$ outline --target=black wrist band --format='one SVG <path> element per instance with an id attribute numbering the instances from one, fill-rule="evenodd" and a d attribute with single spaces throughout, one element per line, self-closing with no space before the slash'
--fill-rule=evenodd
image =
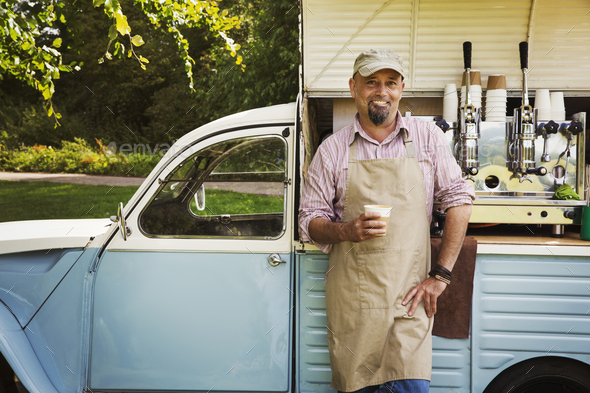
<path id="1" fill-rule="evenodd" d="M 443 266 L 439 264 L 436 264 L 429 273 L 429 276 L 441 280 L 441 281 L 450 283 L 450 281 L 452 278 L 452 274 L 448 269 Z M 442 278 L 443 280 L 440 279 Z"/>

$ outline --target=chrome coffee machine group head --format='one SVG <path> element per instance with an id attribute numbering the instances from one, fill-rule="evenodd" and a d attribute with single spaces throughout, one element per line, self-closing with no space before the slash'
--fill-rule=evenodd
<path id="1" fill-rule="evenodd" d="M 528 42 L 522 42 L 519 44 L 521 68 L 523 75 L 522 100 L 522 105 L 514 110 L 514 120 L 512 124 L 512 129 L 508 129 L 507 159 L 506 164 L 509 171 L 512 172 L 510 179 L 518 178 L 520 183 L 526 180 L 533 182 L 531 175 L 543 176 L 547 174 L 547 169 L 542 166 L 537 167 L 535 159 L 535 139 L 537 138 L 536 121 L 536 111 L 531 107 L 529 103 L 527 82 L 528 64 Z M 546 131 L 546 135 L 554 131 L 551 124 Z"/>
<path id="2" fill-rule="evenodd" d="M 459 119 L 460 126 L 456 132 L 458 133 L 455 138 L 456 142 L 454 148 L 455 152 L 455 156 L 462 171 L 464 178 L 475 181 L 474 177 L 479 172 L 478 147 L 478 140 L 480 137 L 480 109 L 473 105 L 470 91 L 471 79 L 471 61 L 472 43 L 467 41 L 463 43 L 463 47 L 465 74 L 465 92 L 466 96 L 465 101 L 465 105 L 460 108 Z"/>

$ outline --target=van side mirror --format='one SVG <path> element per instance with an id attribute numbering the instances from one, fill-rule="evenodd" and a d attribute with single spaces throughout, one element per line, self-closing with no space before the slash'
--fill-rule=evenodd
<path id="1" fill-rule="evenodd" d="M 128 227 L 127 227 L 125 218 L 123 214 L 123 204 L 121 201 L 118 206 L 118 211 L 116 216 L 112 216 L 111 215 L 110 220 L 115 223 L 118 223 L 119 229 L 124 240 L 126 241 L 128 236 L 130 236 L 132 232 L 130 228 Z"/>

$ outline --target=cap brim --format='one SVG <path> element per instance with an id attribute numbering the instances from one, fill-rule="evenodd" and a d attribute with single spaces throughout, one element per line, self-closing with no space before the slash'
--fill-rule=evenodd
<path id="1" fill-rule="evenodd" d="M 398 67 L 393 66 L 389 63 L 383 62 L 381 63 L 373 63 L 369 66 L 362 66 L 358 71 L 363 77 L 367 77 L 383 69 L 390 69 L 395 71 L 401 75 L 405 80 L 405 76 L 402 69 Z"/>

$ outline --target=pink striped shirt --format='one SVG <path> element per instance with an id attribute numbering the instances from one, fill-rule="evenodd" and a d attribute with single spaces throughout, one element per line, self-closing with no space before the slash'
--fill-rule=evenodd
<path id="1" fill-rule="evenodd" d="M 429 222 L 432 217 L 433 203 L 434 199 L 440 201 L 442 210 L 446 212 L 448 208 L 472 203 L 475 198 L 474 186 L 462 179 L 461 170 L 454 157 L 443 133 L 435 124 L 414 118 L 403 118 L 398 110 L 396 129 L 380 144 L 369 136 L 361 127 L 357 113 L 352 124 L 335 133 L 320 145 L 311 163 L 305 183 L 299 211 L 299 220 L 300 238 L 305 242 L 314 244 L 327 254 L 333 245 L 316 243 L 309 235 L 309 223 L 315 218 L 319 217 L 335 222 L 340 222 L 344 210 L 349 148 L 358 132 L 360 136 L 357 143 L 357 158 L 361 160 L 402 157 L 407 155 L 399 130 L 403 127 L 407 129 L 415 150 L 423 176 Z"/>

